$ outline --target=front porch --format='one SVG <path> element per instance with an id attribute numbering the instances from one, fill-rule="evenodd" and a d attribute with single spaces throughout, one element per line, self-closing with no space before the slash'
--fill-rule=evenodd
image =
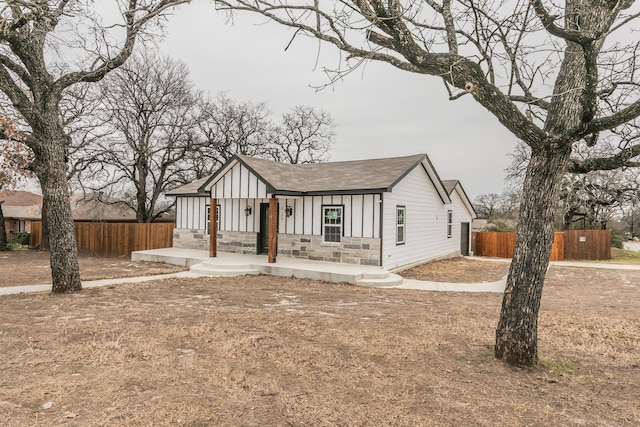
<path id="1" fill-rule="evenodd" d="M 380 267 L 327 262 L 309 260 L 279 256 L 277 263 L 269 263 L 267 255 L 251 255 L 222 252 L 218 252 L 216 257 L 210 257 L 208 251 L 191 249 L 173 248 L 165 248 L 132 252 L 131 257 L 132 261 L 144 261 L 161 262 L 188 267 L 195 273 L 212 276 L 229 276 L 253 274 L 262 274 L 311 279 L 336 283 L 349 283 L 362 286 L 385 287 L 395 286 L 402 283 L 402 278 Z"/>

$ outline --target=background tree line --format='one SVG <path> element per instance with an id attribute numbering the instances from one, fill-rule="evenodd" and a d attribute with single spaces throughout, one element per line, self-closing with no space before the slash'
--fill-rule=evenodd
<path id="1" fill-rule="evenodd" d="M 559 230 L 582 229 L 612 229 L 613 246 L 621 248 L 623 239 L 640 236 L 640 228 L 636 222 L 640 219 L 640 164 L 636 161 L 627 161 L 625 166 L 617 168 L 607 168 L 604 164 L 596 165 L 588 170 L 570 167 L 562 177 L 558 204 L 555 215 L 555 228 Z M 528 147 L 520 142 L 511 154 L 512 160 L 511 164 L 505 171 L 505 188 L 502 193 L 483 194 L 476 197 L 473 204 L 480 218 L 490 220 L 486 231 L 515 231 L 523 180 L 530 154 Z M 620 146 L 640 136 L 640 132 L 634 128 L 634 134 L 623 136 L 612 134 L 600 141 L 597 150 L 612 152 L 612 145 Z M 574 145 L 573 151 L 574 165 L 594 158 L 594 149 L 583 144 Z"/>

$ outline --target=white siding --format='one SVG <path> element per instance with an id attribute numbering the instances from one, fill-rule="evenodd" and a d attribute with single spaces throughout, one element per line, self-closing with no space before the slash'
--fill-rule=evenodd
<path id="1" fill-rule="evenodd" d="M 229 198 L 244 199 L 267 198 L 266 185 L 247 169 L 239 163 L 236 164 L 219 177 L 211 188 L 212 197 L 219 199 L 231 199 Z"/>
<path id="2" fill-rule="evenodd" d="M 176 197 L 176 228 L 185 229 L 199 229 L 201 230 L 206 228 L 206 206 L 209 202 L 207 197 Z"/>
<path id="3" fill-rule="evenodd" d="M 460 226 L 458 221 L 457 240 L 456 236 L 456 208 L 451 204 L 444 204 L 422 166 L 418 166 L 393 188 L 392 192 L 384 194 L 383 201 L 384 210 L 383 237 L 383 256 L 382 265 L 386 268 L 394 268 L 458 252 L 460 247 Z M 396 245 L 396 206 L 406 206 L 406 231 L 405 244 Z M 450 209 L 454 210 L 454 234 L 451 238 L 447 238 L 447 211 Z"/>
<path id="4" fill-rule="evenodd" d="M 269 199 L 249 199 L 243 198 L 241 199 L 217 199 L 216 201 L 220 207 L 220 214 L 219 223 L 220 231 L 228 231 L 255 232 L 259 231 L 260 203 L 268 203 Z M 245 211 L 247 207 L 251 207 L 251 214 L 247 215 Z"/>
<path id="5" fill-rule="evenodd" d="M 363 199 L 362 214 L 361 219 L 362 217 L 361 236 L 358 237 L 374 237 L 377 233 L 374 221 L 375 219 L 376 205 L 375 199 L 373 195 L 365 195 Z"/>
<path id="6" fill-rule="evenodd" d="M 312 223 L 311 233 L 306 232 L 305 234 L 318 235 L 322 234 L 321 230 L 322 226 L 322 211 L 321 213 L 322 199 L 324 198 L 317 196 L 312 196 L 312 207 L 311 214 L 313 222 Z"/>
<path id="7" fill-rule="evenodd" d="M 452 202 L 449 208 L 453 211 L 452 235 L 452 239 L 458 243 L 458 249 L 460 249 L 461 239 L 462 239 L 461 232 L 461 224 L 465 222 L 469 223 L 469 231 L 471 231 L 471 223 L 473 218 L 463 201 L 462 196 L 458 191 L 459 187 L 457 186 L 450 196 L 452 201 Z M 471 240 L 471 236 L 469 236 L 469 243 Z"/>

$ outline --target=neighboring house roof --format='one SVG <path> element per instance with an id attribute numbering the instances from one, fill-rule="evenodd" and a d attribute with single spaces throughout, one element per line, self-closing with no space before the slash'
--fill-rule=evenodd
<path id="1" fill-rule="evenodd" d="M 25 191 L 15 190 L 0 190 L 0 201 L 3 201 L 3 207 L 8 206 L 27 206 L 40 205 L 42 202 L 42 196 L 40 195 Z"/>
<path id="2" fill-rule="evenodd" d="M 423 167 L 444 202 L 449 202 L 448 194 L 426 154 L 419 154 L 410 156 L 376 159 L 336 162 L 301 164 L 288 164 L 241 155 L 236 155 L 216 173 L 208 178 L 198 189 L 198 194 L 205 194 L 216 180 L 222 176 L 238 162 L 244 165 L 266 184 L 270 193 L 284 195 L 343 194 L 356 192 L 363 193 L 385 192 L 390 190 L 403 178 L 415 168 L 419 166 Z M 173 192 L 167 195 L 178 195 Z"/>
<path id="3" fill-rule="evenodd" d="M 2 205 L 3 216 L 7 219 L 32 220 L 40 220 L 41 216 L 41 212 L 42 196 L 40 195 L 29 192 L 16 190 L 2 190 L 0 193 L 0 202 L 3 202 Z"/>
<path id="4" fill-rule="evenodd" d="M 118 204 L 111 204 L 102 202 L 92 195 L 72 195 L 70 198 L 71 207 L 73 219 L 77 221 L 135 221 L 136 217 L 135 212 L 128 207 Z M 116 200 L 111 198 L 106 199 L 115 203 Z"/>
<path id="5" fill-rule="evenodd" d="M 118 204 L 112 204 L 100 202 L 97 197 L 89 194 L 87 195 L 71 195 L 70 201 L 73 219 L 77 221 L 135 221 L 136 217 L 135 212 L 128 207 Z M 41 216 L 42 196 L 31 193 L 19 191 L 13 191 L 6 197 L 7 191 L 0 191 L 0 200 L 6 200 L 2 205 L 3 214 L 6 219 L 37 220 L 41 220 Z M 162 220 L 168 220 L 174 218 L 170 215 L 163 215 Z M 118 200 L 111 198 L 107 198 L 107 201 L 115 202 Z M 24 203 L 31 203 L 35 201 L 35 204 L 27 205 Z"/>
<path id="6" fill-rule="evenodd" d="M 208 175 L 192 182 L 169 191 L 164 194 L 170 196 L 188 196 L 192 195 L 195 196 L 199 196 L 206 195 L 206 192 L 202 191 L 202 192 L 199 191 L 200 187 L 209 179 L 214 175 Z"/>
<path id="7" fill-rule="evenodd" d="M 41 220 L 41 205 L 23 206 L 17 206 L 7 205 L 3 203 L 2 206 L 3 215 L 5 219 L 28 220 Z"/>

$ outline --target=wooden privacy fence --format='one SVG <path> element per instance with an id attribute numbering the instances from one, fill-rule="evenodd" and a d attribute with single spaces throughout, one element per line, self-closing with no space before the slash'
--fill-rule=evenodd
<path id="1" fill-rule="evenodd" d="M 75 222 L 75 227 L 78 250 L 97 255 L 110 257 L 129 256 L 132 251 L 172 247 L 174 223 L 118 223 L 96 222 Z M 42 237 L 42 223 L 38 221 L 32 223 L 32 229 L 30 245 L 36 247 L 41 245 Z"/>
<path id="2" fill-rule="evenodd" d="M 564 232 L 565 238 L 565 259 L 607 260 L 611 259 L 611 230 L 569 230 Z"/>
<path id="3" fill-rule="evenodd" d="M 606 260 L 611 259 L 611 230 L 570 230 L 555 233 L 550 260 L 554 261 L 569 260 Z M 513 257 L 515 245 L 515 232 L 472 232 L 472 251 L 475 256 L 509 258 Z"/>

